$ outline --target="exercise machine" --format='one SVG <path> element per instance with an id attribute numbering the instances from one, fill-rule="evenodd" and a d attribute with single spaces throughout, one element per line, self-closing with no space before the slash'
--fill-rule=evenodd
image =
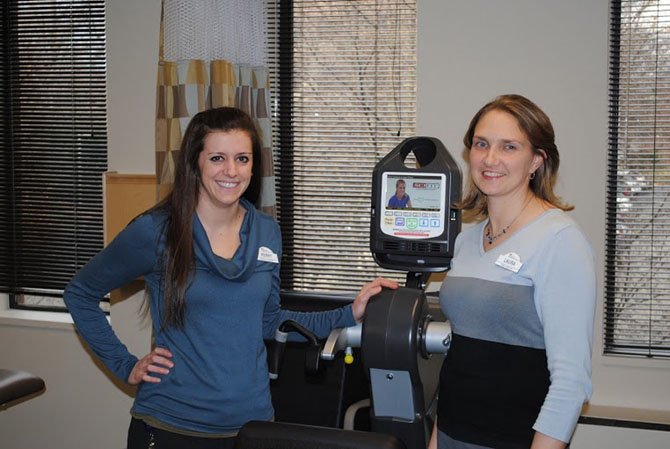
<path id="1" fill-rule="evenodd" d="M 363 365 L 370 384 L 370 422 L 372 432 L 396 436 L 408 449 L 425 448 L 432 429 L 440 366 L 450 343 L 451 329 L 440 312 L 439 305 L 428 301 L 424 290 L 430 273 L 447 271 L 450 267 L 456 237 L 461 227 L 460 211 L 452 207 L 460 198 L 462 180 L 460 169 L 441 142 L 432 137 L 414 137 L 405 140 L 378 163 L 373 172 L 370 230 L 370 249 L 376 262 L 383 268 L 407 271 L 406 285 L 396 290 L 385 289 L 369 301 L 363 323 L 355 327 L 333 330 L 323 346 L 305 329 L 293 322 L 283 323 L 276 335 L 276 350 L 270 364 L 271 377 L 277 375 L 282 349 L 289 332 L 298 332 L 309 341 L 306 370 L 318 370 L 319 360 L 333 360 L 340 351 L 345 351 L 345 361 L 350 361 L 354 348 L 359 348 Z M 409 154 L 414 155 L 417 164 L 407 164 Z"/>

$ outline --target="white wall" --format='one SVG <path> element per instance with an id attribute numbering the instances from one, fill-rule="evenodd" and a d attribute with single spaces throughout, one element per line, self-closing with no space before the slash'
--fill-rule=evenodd
<path id="1" fill-rule="evenodd" d="M 607 137 L 608 21 L 609 0 L 508 0 L 504 2 L 481 0 L 418 0 L 418 134 L 439 137 L 459 161 L 462 153 L 462 139 L 471 118 L 480 107 L 499 93 L 519 93 L 529 97 L 545 110 L 554 123 L 561 159 L 561 171 L 558 184 L 559 195 L 577 207 L 572 214 L 585 231 L 596 252 L 600 288 L 594 352 L 593 374 L 594 388 L 592 404 L 631 407 L 670 411 L 670 360 L 652 361 L 602 355 L 602 289 L 604 262 Z M 585 426 L 575 436 L 574 449 L 597 446 L 581 445 L 604 428 Z M 644 436 L 652 433 L 636 432 L 636 447 L 658 448 L 651 438 L 644 446 Z M 670 432 L 660 434 L 670 448 Z M 597 447 L 614 447 L 603 443 Z"/>
<path id="2" fill-rule="evenodd" d="M 574 215 L 586 232 L 598 255 L 599 273 L 603 273 L 605 206 L 605 166 L 607 146 L 607 40 L 608 0 L 508 0 L 504 2 L 477 0 L 419 0 L 418 133 L 440 138 L 454 154 L 460 154 L 462 136 L 474 111 L 497 94 L 514 91 L 528 96 L 545 109 L 554 122 L 562 158 L 562 174 L 558 184 L 561 195 L 577 206 Z M 0 444 L 4 449 L 61 448 L 123 449 L 129 420 L 130 394 L 116 386 L 92 361 L 69 324 L 46 325 L 10 317 L 0 311 L 0 358 L 2 366 L 31 371 L 46 378 L 47 390 L 42 396 L 0 412 Z M 156 72 L 160 0 L 107 0 L 108 46 L 109 169 L 127 173 L 152 173 L 154 169 L 154 125 Z M 670 365 L 668 361 L 644 361 L 601 356 L 600 328 L 594 351 L 594 404 L 630 406 L 666 410 L 670 409 L 670 391 L 667 387 Z M 598 447 L 648 449 L 670 446 L 667 433 L 579 426 L 573 447 L 579 449 Z M 140 299 L 137 295 L 126 302 L 112 306 L 111 323 L 134 352 L 141 354 L 148 346 L 148 331 L 136 316 Z"/>

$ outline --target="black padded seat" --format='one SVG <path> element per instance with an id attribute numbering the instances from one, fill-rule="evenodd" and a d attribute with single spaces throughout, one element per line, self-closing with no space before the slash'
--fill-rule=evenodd
<path id="1" fill-rule="evenodd" d="M 19 400 L 40 392 L 45 389 L 45 384 L 44 380 L 27 372 L 14 370 L 0 369 L 0 407 L 4 407 L 11 402 Z"/>
<path id="2" fill-rule="evenodd" d="M 403 443 L 394 436 L 376 433 L 305 425 L 300 424 L 258 421 L 251 421 L 243 426 L 238 435 L 236 442 L 236 449 L 406 449 Z"/>

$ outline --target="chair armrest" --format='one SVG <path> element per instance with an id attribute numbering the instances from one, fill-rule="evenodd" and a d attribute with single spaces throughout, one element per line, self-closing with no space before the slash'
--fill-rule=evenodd
<path id="1" fill-rule="evenodd" d="M 42 379 L 27 372 L 12 370 L 0 369 L 0 407 L 13 401 L 21 399 L 44 390 L 45 384 Z"/>

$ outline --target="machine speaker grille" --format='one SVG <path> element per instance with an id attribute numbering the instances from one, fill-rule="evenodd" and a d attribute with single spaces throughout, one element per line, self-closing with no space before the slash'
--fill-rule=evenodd
<path id="1" fill-rule="evenodd" d="M 443 254 L 447 252 L 447 245 L 445 244 L 425 242 L 399 241 L 384 241 L 383 248 L 386 251 L 392 251 L 409 252 L 425 254 Z"/>

